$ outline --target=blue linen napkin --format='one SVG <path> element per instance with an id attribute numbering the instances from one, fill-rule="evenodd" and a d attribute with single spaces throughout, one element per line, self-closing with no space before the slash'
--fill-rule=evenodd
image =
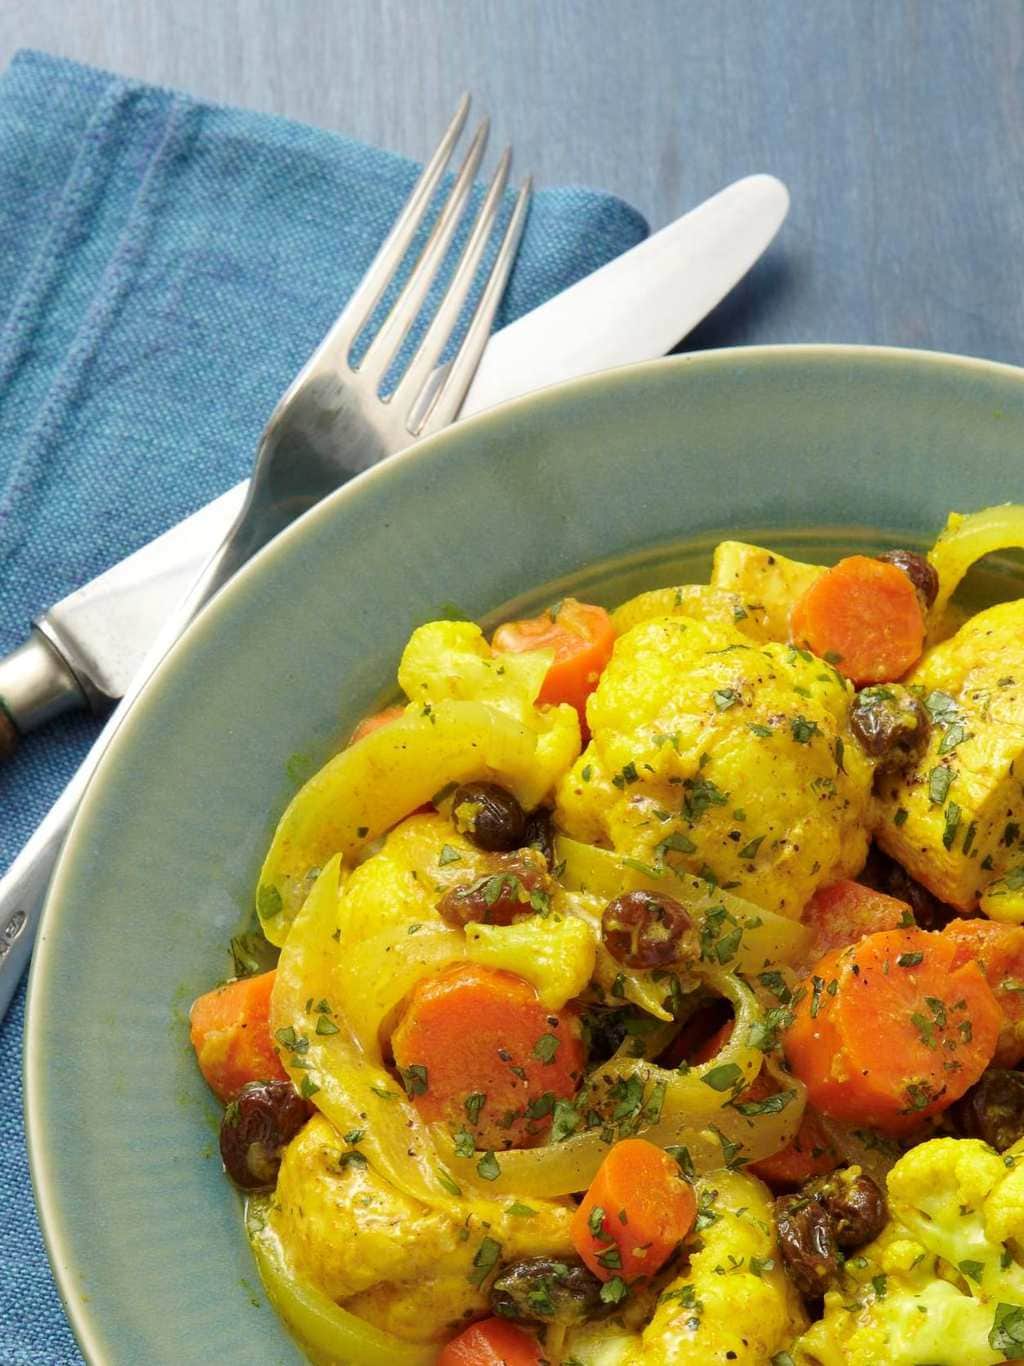
<path id="1" fill-rule="evenodd" d="M 223 108 L 38 53 L 22 52 L 0 82 L 0 654 L 21 643 L 28 619 L 247 474 L 260 431 L 278 396 L 327 329 L 366 267 L 411 188 L 417 169 L 411 162 L 341 137 L 280 119 Z M 0 1363 L 53 1366 L 82 1360 L 64 1317 L 44 1252 L 29 1185 L 22 1114 L 21 1059 L 25 994 L 23 985 L 0 1034 Z M 571 188 L 538 191 L 498 323 L 509 322 L 643 239 L 647 226 L 634 210 L 607 195 Z M 2 873 L 82 760 L 98 724 L 76 717 L 31 737 L 0 775 L 0 867 Z"/>

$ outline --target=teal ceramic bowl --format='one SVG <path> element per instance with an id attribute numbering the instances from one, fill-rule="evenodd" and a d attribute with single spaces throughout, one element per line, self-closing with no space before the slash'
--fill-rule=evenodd
<path id="1" fill-rule="evenodd" d="M 393 685 L 395 665 L 411 628 L 453 605 L 481 620 L 574 591 L 610 604 L 638 589 L 705 574 L 710 549 L 723 534 L 749 535 L 808 556 L 931 539 L 949 512 L 1022 497 L 1024 439 L 1024 371 L 973 360 L 889 350 L 797 346 L 700 354 L 632 368 L 541 393 L 462 425 L 356 480 L 268 548 L 227 590 L 171 657 L 119 733 L 91 789 L 54 881 L 33 971 L 26 1060 L 32 1167 L 47 1245 L 75 1331 L 89 1360 L 106 1364 L 265 1366 L 302 1360 L 265 1301 L 242 1234 L 239 1201 L 221 1173 L 216 1146 L 217 1111 L 189 1057 L 185 1014 L 192 998 L 228 971 L 227 940 L 244 917 L 272 825 L 299 781 Z M 990 597 L 1013 592 L 1010 562 L 981 585 Z"/>

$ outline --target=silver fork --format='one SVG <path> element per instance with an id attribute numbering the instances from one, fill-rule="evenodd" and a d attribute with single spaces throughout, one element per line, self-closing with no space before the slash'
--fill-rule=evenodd
<path id="1" fill-rule="evenodd" d="M 488 120 L 478 125 L 424 246 L 387 316 L 356 365 L 351 364 L 352 350 L 390 286 L 424 222 L 467 120 L 469 96 L 463 100 L 375 259 L 335 324 L 276 406 L 260 439 L 248 494 L 237 519 L 107 723 L 77 773 L 0 882 L 0 1019 L 4 1014 L 29 957 L 51 873 L 85 789 L 120 724 L 175 640 L 238 568 L 289 523 L 346 480 L 420 438 L 440 430 L 456 417 L 484 350 L 520 240 L 530 197 L 530 179 L 520 187 L 481 293 L 454 358 L 439 370 L 438 364 L 465 307 L 498 222 L 509 174 L 511 149 L 502 152 L 446 290 L 418 346 L 386 399 L 380 392 L 421 312 L 466 210 L 487 143 Z"/>

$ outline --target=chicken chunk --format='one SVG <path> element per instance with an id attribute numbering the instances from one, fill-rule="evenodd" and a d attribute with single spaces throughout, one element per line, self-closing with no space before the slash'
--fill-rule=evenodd
<path id="1" fill-rule="evenodd" d="M 551 1201 L 530 1200 L 531 1216 L 508 1212 L 495 1219 L 490 1205 L 486 1221 L 454 1204 L 448 1209 L 432 1209 L 407 1196 L 377 1174 L 355 1147 L 340 1137 L 324 1117 L 313 1117 L 284 1153 L 270 1219 L 292 1272 L 362 1318 L 404 1339 L 427 1342 L 442 1339 L 466 1317 L 485 1314 L 490 1273 L 499 1263 L 536 1255 L 569 1255 L 571 1208 Z"/>
<path id="2" fill-rule="evenodd" d="M 930 650 L 907 682 L 920 690 L 932 722 L 931 738 L 922 759 L 912 768 L 882 780 L 877 838 L 882 848 L 937 897 L 966 913 L 981 908 L 996 919 L 1024 920 L 1024 873 L 1018 881 L 1014 871 L 1024 868 L 1024 602 L 999 604 L 971 618 L 954 636 Z"/>

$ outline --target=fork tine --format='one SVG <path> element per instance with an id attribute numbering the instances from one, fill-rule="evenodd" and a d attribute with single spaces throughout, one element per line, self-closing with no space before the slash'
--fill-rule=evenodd
<path id="1" fill-rule="evenodd" d="M 505 149 L 494 172 L 484 200 L 479 210 L 469 239 L 463 251 L 453 278 L 418 348 L 390 399 L 396 408 L 404 412 L 407 407 L 420 416 L 413 406 L 432 373 L 458 321 L 477 274 L 478 269 L 498 217 L 511 163 L 511 147 Z"/>
<path id="2" fill-rule="evenodd" d="M 465 397 L 489 338 L 493 321 L 515 258 L 526 220 L 532 189 L 532 178 L 528 177 L 518 192 L 513 211 L 502 244 L 467 332 L 451 364 L 443 385 L 419 420 L 414 436 L 421 437 L 439 430 L 454 420 Z"/>
<path id="3" fill-rule="evenodd" d="M 485 151 L 489 130 L 489 120 L 484 119 L 476 130 L 454 184 L 421 255 L 388 315 L 358 365 L 358 374 L 370 384 L 376 387 L 385 376 L 423 305 L 465 210 Z"/>
<path id="4" fill-rule="evenodd" d="M 462 98 L 436 149 L 422 171 L 401 212 L 353 294 L 308 363 L 307 368 L 322 360 L 325 354 L 343 348 L 342 360 L 347 359 L 347 352 L 386 289 L 421 225 L 428 207 L 447 167 L 465 125 L 470 106 L 470 97 L 467 92 Z"/>

